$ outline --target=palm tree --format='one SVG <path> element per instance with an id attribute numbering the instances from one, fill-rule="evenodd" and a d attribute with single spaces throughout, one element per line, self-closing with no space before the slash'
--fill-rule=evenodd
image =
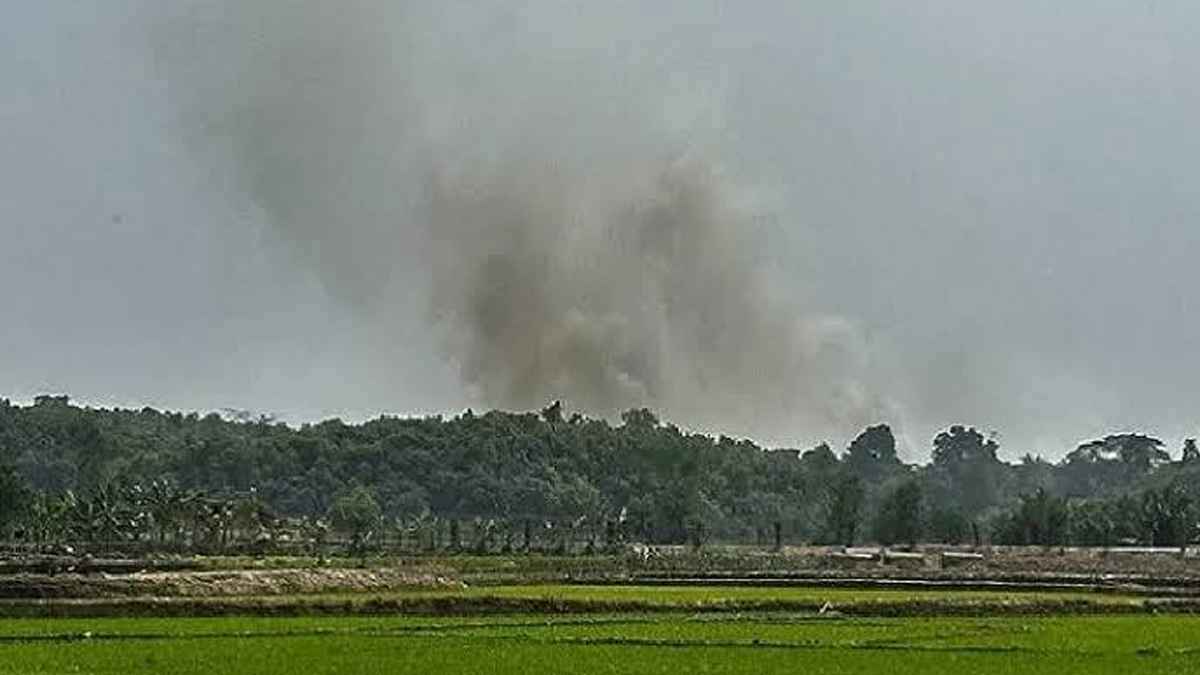
<path id="1" fill-rule="evenodd" d="M 174 547 L 179 547 L 182 543 L 186 523 L 195 503 L 201 497 L 197 492 L 180 490 L 169 478 L 163 478 L 152 482 L 146 490 L 144 498 L 155 540 L 160 547 L 165 546 L 169 536 Z"/>
<path id="2" fill-rule="evenodd" d="M 38 544 L 61 546 L 66 545 L 72 522 L 71 517 L 74 504 L 71 492 L 61 496 L 39 493 L 33 499 L 30 509 L 31 539 Z"/>

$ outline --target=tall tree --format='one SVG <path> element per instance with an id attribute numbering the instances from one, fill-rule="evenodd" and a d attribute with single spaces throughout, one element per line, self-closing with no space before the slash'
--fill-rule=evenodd
<path id="1" fill-rule="evenodd" d="M 1115 494 L 1132 489 L 1136 483 L 1157 467 L 1170 461 L 1170 456 L 1162 447 L 1163 441 L 1146 435 L 1129 433 L 1111 435 L 1082 444 L 1063 459 L 1062 474 L 1069 496 L 1085 496 L 1099 494 Z"/>
<path id="2" fill-rule="evenodd" d="M 350 535 L 350 544 L 352 553 L 359 555 L 365 552 L 372 537 L 380 525 L 382 510 L 369 489 L 363 486 L 356 486 L 335 499 L 330 516 L 334 527 Z"/>
<path id="3" fill-rule="evenodd" d="M 996 504 L 1002 489 L 1001 482 L 1004 477 L 1003 465 L 997 457 L 998 443 L 975 429 L 957 425 L 938 434 L 934 440 L 931 471 L 939 492 L 935 497 L 939 507 L 954 505 L 968 518 L 973 518 L 990 506 Z"/>
<path id="4" fill-rule="evenodd" d="M 904 543 L 915 546 L 923 532 L 922 507 L 923 495 L 920 483 L 914 479 L 907 479 L 893 490 L 881 501 L 877 518 L 875 532 L 880 543 L 887 545 L 898 543 Z"/>
<path id="5" fill-rule="evenodd" d="M 849 474 L 843 474 L 829 486 L 825 501 L 825 541 L 851 547 L 855 542 L 860 522 L 860 515 L 864 499 L 864 490 L 861 479 Z"/>
<path id="6" fill-rule="evenodd" d="M 869 483 L 878 483 L 900 470 L 902 465 L 896 454 L 896 441 L 890 428 L 886 423 L 868 428 L 851 442 L 842 461 L 849 471 Z"/>
<path id="7" fill-rule="evenodd" d="M 1185 546 L 1195 538 L 1197 529 L 1197 509 L 1196 502 L 1188 492 L 1187 487 L 1181 483 L 1173 483 L 1162 488 L 1146 490 L 1142 496 L 1142 517 L 1146 534 L 1146 543 L 1155 546 Z"/>
<path id="8" fill-rule="evenodd" d="M 1024 545 L 1050 545 L 1066 542 L 1069 522 L 1069 513 L 1067 501 L 1062 498 L 1053 496 L 1040 488 L 1032 494 L 1023 496 L 1018 506 L 1000 520 L 995 535 L 996 541 L 1003 544 Z"/>
<path id="9" fill-rule="evenodd" d="M 1194 437 L 1185 440 L 1182 452 L 1181 462 L 1184 464 L 1190 465 L 1200 463 L 1200 450 L 1197 446 L 1197 441 Z"/>
<path id="10" fill-rule="evenodd" d="M 8 539 L 16 526 L 24 517 L 32 503 L 32 494 L 25 482 L 17 474 L 13 467 L 0 464 L 0 541 Z"/>

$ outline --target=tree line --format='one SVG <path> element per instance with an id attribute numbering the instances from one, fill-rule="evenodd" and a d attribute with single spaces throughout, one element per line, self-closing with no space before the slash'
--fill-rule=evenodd
<path id="1" fill-rule="evenodd" d="M 78 407 L 66 397 L 43 396 L 27 407 L 0 400 L 0 540 L 48 543 L 126 542 L 149 548 L 225 551 L 232 543 L 302 541 L 315 545 L 335 535 L 361 551 L 384 539 L 418 549 L 473 548 L 479 551 L 609 546 L 628 541 L 702 544 L 712 541 L 753 543 L 912 544 L 916 542 L 1182 546 L 1196 538 L 1200 511 L 1200 453 L 1191 439 L 1174 459 L 1159 439 L 1141 434 L 1116 434 L 1084 443 L 1057 463 L 1027 454 L 1016 463 L 1000 460 L 998 441 L 969 426 L 953 426 L 934 437 L 927 464 L 901 462 L 892 430 L 885 424 L 868 427 L 840 453 L 825 444 L 807 450 L 763 448 L 747 440 L 685 432 L 643 409 L 627 410 L 618 423 L 565 414 L 558 402 L 530 413 L 466 412 L 455 417 L 380 418 L 357 425 L 334 420 L 293 428 L 265 417 Z"/>

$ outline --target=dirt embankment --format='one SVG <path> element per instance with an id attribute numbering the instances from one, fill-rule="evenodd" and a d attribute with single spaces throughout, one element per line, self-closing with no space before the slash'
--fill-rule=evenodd
<path id="1" fill-rule="evenodd" d="M 463 587 L 463 583 L 435 574 L 384 568 L 368 569 L 305 568 L 269 570 L 164 572 L 140 572 L 129 574 L 84 574 L 72 573 L 51 575 L 27 574 L 0 576 L 0 598 L 23 598 L 183 597 L 188 598 L 226 596 L 261 596 L 356 592 L 379 592 L 412 589 Z"/>
<path id="2" fill-rule="evenodd" d="M 516 555 L 378 558 L 368 567 L 353 567 L 353 561 L 339 561 L 344 567 L 317 567 L 314 559 L 257 561 L 232 558 L 141 560 L 96 560 L 84 558 L 25 558 L 0 561 L 0 598 L 27 599 L 170 597 L 189 598 L 301 595 L 329 593 L 379 593 L 401 590 L 498 584 L 567 583 L 766 585 L 844 585 L 875 586 L 912 585 L 951 589 L 1026 587 L 1030 590 L 1110 590 L 1147 596 L 1200 596 L 1200 556 L 1166 552 L 1107 551 L 1099 549 L 988 548 L 977 551 L 924 546 L 917 552 L 884 552 L 868 549 L 843 550 L 826 547 L 786 547 L 780 552 L 755 547 L 713 547 L 697 551 L 681 547 L 651 547 L 615 555 L 577 556 Z"/>
<path id="3" fill-rule="evenodd" d="M 1185 554 L 1177 549 L 1117 549 L 1038 547 L 983 547 L 977 550 L 963 547 L 923 546 L 916 552 L 873 548 L 845 549 L 838 547 L 786 547 L 780 551 L 717 549 L 697 556 L 677 547 L 651 547 L 639 558 L 633 559 L 628 567 L 630 574 L 645 576 L 740 576 L 816 578 L 861 577 L 944 580 L 1073 580 L 1110 578 L 1183 581 L 1187 585 L 1200 585 L 1200 551 L 1192 549 Z"/>

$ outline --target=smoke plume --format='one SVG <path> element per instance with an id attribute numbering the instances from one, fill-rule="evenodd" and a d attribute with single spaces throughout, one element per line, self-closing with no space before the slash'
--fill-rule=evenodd
<path id="1" fill-rule="evenodd" d="M 197 2 L 171 13 L 156 30 L 158 58 L 194 148 L 232 177 L 230 188 L 261 214 L 276 242 L 320 277 L 330 293 L 360 314 L 360 325 L 379 339 L 400 324 L 426 323 L 442 352 L 461 380 L 465 403 L 531 409 L 555 398 L 595 415 L 645 405 L 692 426 L 776 439 L 828 432 L 843 434 L 888 414 L 884 396 L 868 384 L 875 370 L 869 344 L 852 321 L 811 311 L 773 288 L 762 219 L 779 217 L 724 165 L 720 76 L 678 68 L 670 52 L 640 49 L 615 10 L 590 9 L 575 17 L 554 2 L 517 11 L 501 3 L 387 5 L 379 2 Z"/>

